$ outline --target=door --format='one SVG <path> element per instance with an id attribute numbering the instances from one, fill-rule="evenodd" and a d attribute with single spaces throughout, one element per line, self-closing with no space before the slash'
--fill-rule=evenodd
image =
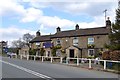
<path id="1" fill-rule="evenodd" d="M 70 57 L 73 58 L 74 58 L 74 49 L 70 49 Z"/>

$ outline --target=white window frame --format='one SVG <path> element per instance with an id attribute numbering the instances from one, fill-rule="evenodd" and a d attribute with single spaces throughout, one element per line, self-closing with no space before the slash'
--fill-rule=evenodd
<path id="1" fill-rule="evenodd" d="M 93 49 L 88 49 L 88 56 L 90 57 L 94 57 L 95 53 L 95 50 Z M 90 55 L 90 50 L 93 50 L 93 56 Z"/>
<path id="2" fill-rule="evenodd" d="M 57 38 L 56 43 L 56 45 L 61 45 L 62 42 L 61 41 L 59 38 Z M 58 39 L 60 42 L 61 43 L 58 43 Z"/>
<path id="3" fill-rule="evenodd" d="M 36 44 L 35 42 L 36 46 L 40 45 L 40 42 L 36 42 Z"/>
<path id="4" fill-rule="evenodd" d="M 79 41 L 78 37 L 74 37 L 73 40 L 73 45 L 78 46 L 79 42 Z"/>
<path id="5" fill-rule="evenodd" d="M 90 43 L 94 44 L 94 39 L 93 37 L 89 38 L 88 39 L 88 44 L 92 44 Z M 93 39 L 93 40 L 89 40 L 92 39 Z"/>

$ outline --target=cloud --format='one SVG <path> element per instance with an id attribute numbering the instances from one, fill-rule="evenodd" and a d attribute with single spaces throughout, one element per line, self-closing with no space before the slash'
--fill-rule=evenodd
<path id="1" fill-rule="evenodd" d="M 36 31 L 24 29 L 19 28 L 16 26 L 11 26 L 7 28 L 2 27 L 2 29 L 0 26 L 0 34 L 1 32 L 0 37 L 0 41 L 4 40 L 2 41 L 7 41 L 9 42 L 8 46 L 9 44 L 11 47 L 11 42 L 14 40 L 18 40 L 20 37 L 22 40 L 23 35 L 27 33 L 30 33 L 32 35 L 36 35 Z M 50 33 L 47 33 L 41 32 L 43 36 L 44 35 L 48 34 Z"/>
<path id="2" fill-rule="evenodd" d="M 36 1 L 31 2 L 30 5 L 35 8 L 39 8 L 40 9 L 49 7 L 58 11 L 58 10 L 64 12 L 68 13 L 72 15 L 81 15 L 85 14 L 84 15 L 92 17 L 94 21 L 91 22 L 92 25 L 94 23 L 95 25 L 92 26 L 96 26 L 97 23 L 98 26 L 104 26 L 105 24 L 104 13 L 102 12 L 106 9 L 108 10 L 107 13 L 107 17 L 108 15 L 113 23 L 115 20 L 115 8 L 117 8 L 117 1 L 109 0 L 104 0 L 96 1 L 90 0 L 84 1 L 86 0 L 82 1 L 78 0 L 72 2 L 70 1 L 71 2 L 67 1 L 59 2 L 59 0 L 58 1 L 58 2 L 53 0 L 51 1 L 41 2 L 43 1 L 34 0 Z M 45 26 L 50 27 L 54 27 L 59 26 L 64 27 L 64 28 L 73 26 L 75 23 L 79 23 L 83 24 L 86 22 L 76 22 L 65 19 L 62 19 L 58 17 L 57 18 L 56 20 L 56 16 L 51 17 L 49 16 L 42 16 L 37 22 L 44 25 Z M 90 23 L 85 23 L 88 24 Z"/>
<path id="3" fill-rule="evenodd" d="M 24 6 L 20 5 L 17 1 L 16 3 L 16 0 L 4 0 L 0 2 L 0 15 L 5 15 L 9 13 L 13 13 L 8 15 L 12 15 L 16 13 L 17 14 L 21 15 L 25 13 L 25 11 Z"/>
<path id="4" fill-rule="evenodd" d="M 43 12 L 41 10 L 33 8 L 30 8 L 26 9 L 25 15 L 24 13 L 22 20 L 21 18 L 21 22 L 29 22 L 36 21 L 39 17 L 43 15 Z"/>
<path id="5" fill-rule="evenodd" d="M 28 30 L 24 29 L 17 28 L 14 26 L 10 26 L 12 27 L 4 28 L 0 28 L 0 34 L 1 32 L 0 37 L 1 42 L 2 40 L 9 41 L 16 40 L 20 38 L 22 38 L 23 34 L 27 33 L 34 34 L 35 34 L 35 31 Z"/>
<path id="6" fill-rule="evenodd" d="M 37 0 L 33 1 L 35 2 L 31 1 L 30 4 L 31 6 L 37 8 L 41 8 L 39 9 L 44 8 L 50 7 L 56 10 L 59 10 L 60 11 L 69 13 L 73 15 L 77 15 L 86 14 L 92 16 L 92 17 L 101 15 L 104 9 L 109 9 L 110 11 L 113 7 L 114 6 L 116 5 L 117 1 L 117 0 L 116 1 L 110 0 L 102 0 L 98 1 L 92 0 L 83 0 L 85 1 L 77 0 L 72 2 L 70 1 L 63 1 L 59 2 L 59 0 L 55 1 L 55 0 L 50 1 L 52 2 L 48 1 L 44 2 Z"/>
<path id="7" fill-rule="evenodd" d="M 75 23 L 72 21 L 66 19 L 62 19 L 56 16 L 52 17 L 46 16 L 42 16 L 39 20 L 38 18 L 38 23 L 39 23 L 47 27 L 47 26 L 50 27 L 59 27 L 57 26 L 64 27 L 70 27 L 74 25 Z"/>

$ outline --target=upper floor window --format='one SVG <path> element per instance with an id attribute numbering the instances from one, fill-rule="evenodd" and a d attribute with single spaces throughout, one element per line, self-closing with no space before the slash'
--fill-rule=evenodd
<path id="1" fill-rule="evenodd" d="M 88 44 L 94 44 L 94 38 L 88 38 Z"/>
<path id="2" fill-rule="evenodd" d="M 73 41 L 73 45 L 78 46 L 78 37 L 74 37 Z"/>
<path id="3" fill-rule="evenodd" d="M 36 46 L 39 47 L 40 47 L 40 42 L 36 42 Z"/>
<path id="4" fill-rule="evenodd" d="M 57 45 L 61 45 L 61 41 L 58 37 L 56 43 Z"/>

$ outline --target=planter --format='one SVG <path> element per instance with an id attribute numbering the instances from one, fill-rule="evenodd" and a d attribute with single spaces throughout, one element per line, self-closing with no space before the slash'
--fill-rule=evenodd
<path id="1" fill-rule="evenodd" d="M 94 48 L 96 46 L 93 44 L 89 44 L 88 43 L 87 48 Z"/>

